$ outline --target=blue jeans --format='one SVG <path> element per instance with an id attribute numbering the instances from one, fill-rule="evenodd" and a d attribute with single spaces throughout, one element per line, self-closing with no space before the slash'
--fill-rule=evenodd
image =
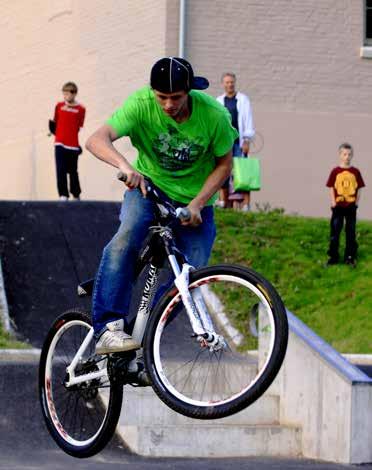
<path id="1" fill-rule="evenodd" d="M 239 142 L 234 142 L 232 152 L 233 150 L 233 156 L 243 156 L 242 149 L 240 147 Z"/>
<path id="2" fill-rule="evenodd" d="M 154 222 L 154 213 L 155 203 L 143 197 L 139 189 L 125 192 L 120 215 L 121 224 L 116 234 L 104 249 L 99 268 L 97 273 L 93 295 L 92 317 L 95 334 L 98 335 L 104 330 L 107 323 L 121 318 L 125 320 L 129 312 L 132 290 L 135 279 L 135 266 L 138 254 L 148 233 L 148 229 Z M 176 245 L 185 256 L 190 264 L 196 267 L 201 267 L 207 265 L 216 233 L 212 206 L 207 206 L 201 212 L 203 223 L 197 227 L 182 226 L 179 222 L 173 229 Z M 160 288 L 164 290 L 169 284 Z M 175 201 L 170 201 L 176 206 Z"/>

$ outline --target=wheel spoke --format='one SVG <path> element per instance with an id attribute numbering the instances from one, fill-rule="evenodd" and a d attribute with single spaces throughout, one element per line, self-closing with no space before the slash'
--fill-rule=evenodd
<path id="1" fill-rule="evenodd" d="M 41 389 L 48 409 L 43 409 L 47 422 L 54 426 L 56 433 L 52 435 L 62 447 L 69 445 L 68 451 L 71 452 L 71 444 L 75 449 L 76 456 L 90 451 L 86 450 L 101 438 L 107 440 L 107 432 L 113 432 L 114 426 L 110 426 L 111 431 L 105 431 L 104 423 L 109 419 L 116 424 L 120 411 L 120 406 L 117 406 L 110 416 L 108 412 L 111 400 L 116 400 L 116 403 L 121 404 L 121 389 L 117 388 L 114 394 L 110 391 L 108 401 L 101 400 L 99 389 L 111 390 L 111 384 L 107 376 L 80 383 L 66 387 L 65 383 L 68 378 L 67 369 L 91 329 L 90 323 L 81 313 L 72 315 L 67 313 L 68 321 L 55 321 L 62 326 L 56 329 L 52 337 L 43 349 L 42 355 L 43 359 L 40 368 L 44 367 L 46 380 L 45 381 L 46 387 Z M 76 365 L 74 372 L 75 377 L 97 372 L 105 367 L 106 356 L 96 356 L 95 351 L 95 344 L 93 338 Z"/>
<path id="2" fill-rule="evenodd" d="M 251 391 L 256 383 L 261 382 L 261 390 L 265 390 L 273 379 L 273 374 L 267 371 L 272 367 L 278 369 L 284 357 L 287 331 L 285 311 L 280 299 L 272 287 L 265 280 L 265 287 L 258 286 L 256 278 L 249 270 L 239 268 L 243 274 L 229 273 L 227 268 L 222 268 L 227 272 L 213 272 L 214 267 L 201 270 L 209 273 L 203 277 L 197 273 L 190 277 L 190 290 L 203 286 L 203 305 L 215 326 L 213 334 L 224 338 L 225 344 L 220 350 L 217 345 L 205 343 L 203 350 L 199 343 L 190 339 L 192 333 L 185 308 L 180 298 L 172 299 L 168 297 L 162 311 L 157 311 L 154 323 L 154 339 L 151 345 L 156 374 L 151 374 L 154 384 L 160 396 L 164 395 L 167 404 L 170 396 L 175 409 L 179 409 L 185 414 L 192 416 L 191 405 L 197 408 L 197 415 L 201 412 L 199 407 L 205 407 L 207 413 L 212 403 L 215 410 L 217 406 L 224 407 L 220 415 L 227 415 L 228 407 L 233 408 L 237 402 L 250 399 Z M 274 346 L 277 341 L 283 343 L 278 359 L 274 355 Z M 252 329 L 250 324 L 252 311 L 254 311 L 257 328 Z M 225 329 L 226 319 L 221 326 L 221 318 L 229 318 L 229 327 Z M 277 332 L 278 317 L 282 325 L 283 331 Z M 229 333 L 240 328 L 240 336 L 237 331 L 230 338 Z M 274 304 L 269 294 L 279 300 Z M 233 338 L 241 338 L 240 343 L 234 342 Z M 284 338 L 278 338 L 279 332 Z M 258 396 L 255 390 L 254 400 Z M 179 404 L 185 402 L 185 408 Z M 217 411 L 212 412 L 217 415 Z"/>

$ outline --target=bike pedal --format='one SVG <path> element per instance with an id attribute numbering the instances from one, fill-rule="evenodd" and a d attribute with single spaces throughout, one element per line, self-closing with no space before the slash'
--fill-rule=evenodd
<path id="1" fill-rule="evenodd" d="M 123 352 L 113 353 L 108 356 L 107 368 L 109 379 L 111 383 L 119 384 L 123 385 L 127 383 L 128 368 L 129 364 L 136 356 L 135 351 L 131 351 L 127 352 Z"/>
<path id="2" fill-rule="evenodd" d="M 127 383 L 132 386 L 135 387 L 144 387 L 151 386 L 152 384 L 149 374 L 146 371 L 142 370 L 143 371 L 132 372 L 128 372 L 126 378 L 127 376 Z"/>
<path id="3" fill-rule="evenodd" d="M 114 359 L 123 359 L 128 361 L 129 362 L 136 358 L 136 352 L 134 351 L 122 351 L 118 352 L 112 353 L 109 355 Z"/>
<path id="4" fill-rule="evenodd" d="M 111 383 L 126 385 L 127 384 L 137 387 L 142 387 L 151 386 L 152 384 L 151 380 L 148 374 L 144 369 L 143 364 L 137 362 L 138 370 L 134 371 L 128 371 L 129 364 L 136 358 L 136 354 L 133 350 L 128 352 L 111 353 L 108 360 L 107 368 L 109 377 Z"/>

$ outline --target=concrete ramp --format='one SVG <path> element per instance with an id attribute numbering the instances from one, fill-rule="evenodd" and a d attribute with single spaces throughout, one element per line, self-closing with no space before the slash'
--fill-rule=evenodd
<path id="1" fill-rule="evenodd" d="M 125 387 L 124 402 L 118 429 L 119 433 L 131 450 L 142 455 L 164 457 L 186 457 L 190 455 L 197 457 L 251 457 L 256 456 L 297 458 L 302 456 L 301 443 L 301 430 L 299 426 L 284 426 L 279 423 L 279 397 L 267 395 L 239 413 L 223 419 L 207 421 L 201 421 L 188 418 L 176 413 L 160 401 L 151 388 L 135 390 L 129 387 Z"/>
<path id="2" fill-rule="evenodd" d="M 270 456 L 303 457 L 343 463 L 372 463 L 372 379 L 361 370 L 350 363 L 291 313 L 287 311 L 289 322 L 289 343 L 286 357 L 280 373 L 265 395 L 245 410 L 228 418 L 209 422 L 196 421 L 175 413 L 162 403 L 151 389 L 134 390 L 125 386 L 124 403 L 118 431 L 123 439 L 132 450 L 143 455 L 172 456 L 186 456 L 191 454 L 202 457 L 214 457 L 223 455 L 238 456 L 250 456 L 255 455 Z"/>
<path id="3" fill-rule="evenodd" d="M 302 427 L 302 452 L 304 457 L 354 464 L 372 462 L 372 379 L 361 370 L 349 362 L 289 311 L 288 313 L 290 332 L 288 350 L 283 366 L 276 380 L 267 393 L 280 395 L 280 423 Z"/>
<path id="4" fill-rule="evenodd" d="M 0 226 L 1 248 L 0 253 L 9 312 L 12 322 L 22 339 L 28 341 L 35 347 L 40 348 L 52 321 L 67 309 L 76 306 L 90 310 L 90 299 L 79 299 L 76 295 L 78 282 L 95 276 L 103 248 L 115 232 L 119 223 L 118 219 L 120 207 L 119 203 L 93 202 L 38 202 L 0 201 Z"/>

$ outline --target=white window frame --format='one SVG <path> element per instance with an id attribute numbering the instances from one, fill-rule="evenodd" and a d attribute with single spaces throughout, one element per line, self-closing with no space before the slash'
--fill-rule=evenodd
<path id="1" fill-rule="evenodd" d="M 367 38 L 367 10 L 371 10 L 372 12 L 372 3 L 371 1 L 371 6 L 367 6 L 367 0 L 363 0 L 363 45 L 360 49 L 360 56 L 364 58 L 372 58 L 372 36 L 371 38 Z"/>

